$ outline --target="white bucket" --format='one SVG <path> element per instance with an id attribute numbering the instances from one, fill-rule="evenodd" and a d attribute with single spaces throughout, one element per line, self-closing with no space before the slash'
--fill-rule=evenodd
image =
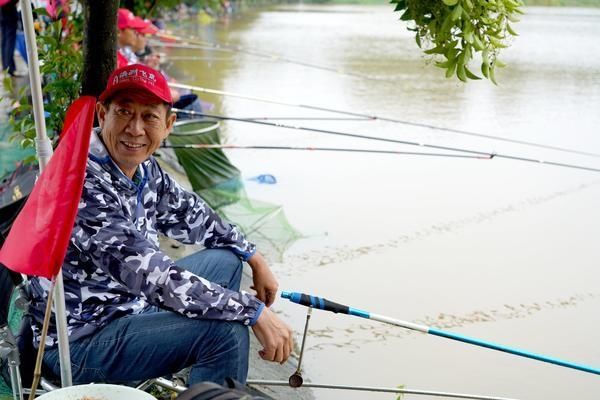
<path id="1" fill-rule="evenodd" d="M 58 389 L 36 398 L 39 400 L 156 400 L 152 395 L 137 389 L 125 386 L 105 384 L 87 384 Z"/>

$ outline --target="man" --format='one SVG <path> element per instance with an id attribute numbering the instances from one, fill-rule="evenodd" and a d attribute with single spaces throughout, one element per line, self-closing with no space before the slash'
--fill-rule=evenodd
<path id="1" fill-rule="evenodd" d="M 226 376 L 245 382 L 248 365 L 248 325 L 264 347 L 259 353 L 263 359 L 282 363 L 288 358 L 292 348 L 291 330 L 267 308 L 273 303 L 278 285 L 263 258 L 236 227 L 224 221 L 195 194 L 184 190 L 162 170 L 152 155 L 171 130 L 176 117 L 170 111 L 172 100 L 167 83 L 159 72 L 142 65 L 132 65 L 113 71 L 97 105 L 97 114 L 100 126 L 92 134 L 85 181 L 77 215 L 63 267 L 68 328 L 74 381 L 78 383 L 91 382 L 128 382 L 166 375 L 191 366 L 189 382 L 212 381 L 221 384 Z M 158 247 L 158 232 L 187 244 L 203 244 L 207 249 L 173 263 Z M 31 283 L 33 295 L 34 337 L 38 345 L 49 281 L 35 277 Z M 55 329 L 52 325 L 46 343 L 45 365 L 58 375 L 59 369 Z M 256 296 L 239 291 L 242 261 L 247 261 L 252 269 Z"/>
<path id="2" fill-rule="evenodd" d="M 148 26 L 142 19 L 138 18 L 129 10 L 124 8 L 119 8 L 117 15 L 117 29 L 118 27 L 117 40 L 118 47 L 117 54 L 117 65 L 119 68 L 127 65 L 135 64 L 139 61 L 132 48 L 136 46 L 139 30 L 148 28 Z"/>

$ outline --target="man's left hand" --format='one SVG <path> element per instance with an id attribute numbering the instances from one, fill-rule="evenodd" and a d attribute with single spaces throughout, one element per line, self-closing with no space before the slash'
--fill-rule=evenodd
<path id="1" fill-rule="evenodd" d="M 256 297 L 263 302 L 268 307 L 274 303 L 279 285 L 276 279 L 262 255 L 257 252 L 247 261 L 253 272 L 253 286 L 250 287 L 257 292 Z"/>

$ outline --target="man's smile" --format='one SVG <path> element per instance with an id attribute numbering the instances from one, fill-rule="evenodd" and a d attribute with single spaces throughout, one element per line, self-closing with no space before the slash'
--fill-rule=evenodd
<path id="1" fill-rule="evenodd" d="M 132 142 L 126 141 L 120 141 L 121 145 L 122 144 L 128 149 L 134 150 L 142 148 L 146 146 L 146 144 Z"/>

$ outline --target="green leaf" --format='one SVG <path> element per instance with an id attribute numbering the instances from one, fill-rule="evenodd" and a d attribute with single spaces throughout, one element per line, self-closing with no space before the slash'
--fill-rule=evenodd
<path id="1" fill-rule="evenodd" d="M 451 78 L 455 72 L 457 63 L 456 60 L 452 60 L 454 61 L 450 61 L 446 72 L 445 75 L 446 78 Z"/>
<path id="2" fill-rule="evenodd" d="M 456 74 L 460 81 L 467 82 L 466 72 L 465 65 L 459 61 L 457 64 L 456 70 Z"/>
<path id="3" fill-rule="evenodd" d="M 429 55 L 436 54 L 442 54 L 446 53 L 446 48 L 442 46 L 439 45 L 435 47 L 424 51 L 424 53 Z"/>
<path id="4" fill-rule="evenodd" d="M 489 78 L 489 64 L 485 63 L 482 63 L 481 66 L 481 70 L 484 77 Z"/>
<path id="5" fill-rule="evenodd" d="M 407 7 L 406 0 L 399 0 L 397 1 L 393 1 L 390 3 L 396 3 L 396 7 L 395 7 L 394 11 L 399 11 L 404 9 Z"/>
<path id="6" fill-rule="evenodd" d="M 496 58 L 494 61 L 494 66 L 497 67 L 502 68 L 506 67 L 506 63 L 502 62 L 500 59 Z"/>
<path id="7" fill-rule="evenodd" d="M 406 9 L 406 3 L 402 1 L 399 1 L 396 6 L 394 10 L 396 12 L 400 11 L 404 9 Z"/>
<path id="8" fill-rule="evenodd" d="M 406 21 L 411 20 L 413 19 L 412 14 L 410 9 L 408 9 L 401 15 L 400 20 Z"/>
<path id="9" fill-rule="evenodd" d="M 466 67 L 465 68 L 465 73 L 467 78 L 474 80 L 481 80 L 481 77 L 478 76 L 472 72 Z"/>
<path id="10" fill-rule="evenodd" d="M 495 85 L 499 85 L 498 84 L 495 77 L 495 69 L 493 65 L 489 67 L 489 78 Z"/>

